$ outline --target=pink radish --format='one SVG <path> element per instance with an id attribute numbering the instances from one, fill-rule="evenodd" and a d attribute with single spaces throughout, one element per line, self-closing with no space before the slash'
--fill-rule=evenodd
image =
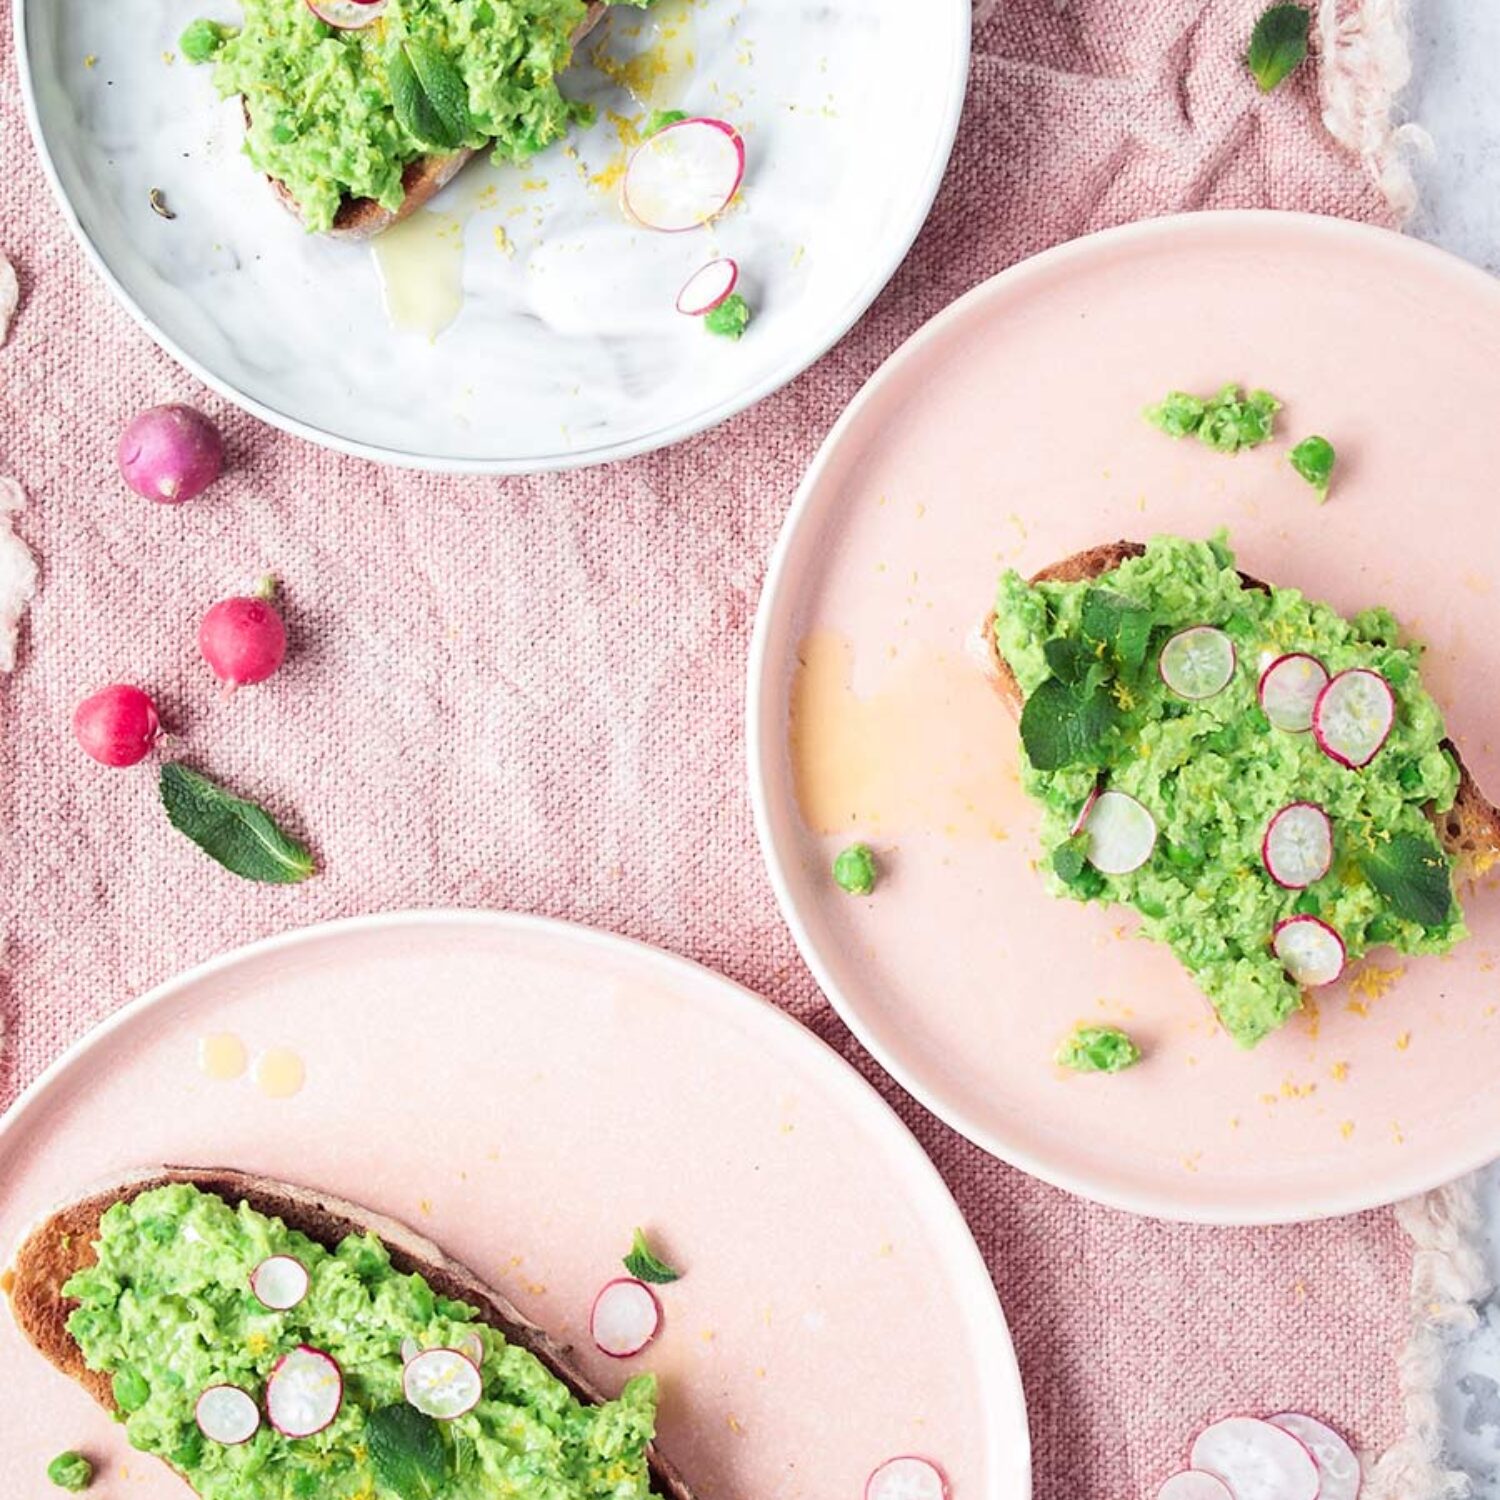
<path id="1" fill-rule="evenodd" d="M 115 684 L 104 688 L 82 701 L 75 710 L 73 720 L 74 735 L 84 751 L 102 765 L 119 768 L 136 764 L 148 755 L 160 734 L 160 723 L 153 700 L 140 689 L 124 684 Z"/>
<path id="2" fill-rule="evenodd" d="M 1311 915 L 1300 915 L 1280 921 L 1274 930 L 1272 948 L 1293 980 L 1304 988 L 1317 988 L 1333 983 L 1342 975 L 1346 962 L 1346 948 L 1340 935 L 1328 924 Z"/>
<path id="3" fill-rule="evenodd" d="M 1296 802 L 1282 808 L 1271 818 L 1262 841 L 1262 858 L 1268 872 L 1279 885 L 1289 889 L 1302 889 L 1323 878 L 1331 867 L 1333 856 L 1333 830 L 1330 818 L 1322 807 L 1308 802 Z"/>
<path id="4" fill-rule="evenodd" d="M 472 1362 L 476 1368 L 482 1370 L 486 1354 L 484 1341 L 477 1332 L 472 1332 L 465 1335 L 459 1342 L 457 1346 L 460 1352 Z"/>
<path id="5" fill-rule="evenodd" d="M 724 303 L 735 291 L 740 275 L 738 263 L 730 258 L 721 258 L 710 262 L 693 274 L 680 292 L 676 304 L 677 310 L 684 315 L 695 318 L 703 317 Z"/>
<path id="6" fill-rule="evenodd" d="M 278 1359 L 267 1380 L 265 1398 L 267 1416 L 276 1431 L 289 1438 L 309 1438 L 327 1428 L 337 1416 L 343 1401 L 343 1377 L 338 1363 L 326 1352 L 303 1344 Z"/>
<path id="7" fill-rule="evenodd" d="M 275 1255 L 259 1263 L 250 1275 L 250 1284 L 252 1292 L 262 1305 L 274 1311 L 287 1311 L 301 1303 L 307 1295 L 310 1285 L 309 1273 L 300 1260 L 288 1255 Z"/>
<path id="8" fill-rule="evenodd" d="M 591 1312 L 591 1335 L 600 1351 L 613 1358 L 629 1358 L 640 1352 L 657 1335 L 661 1320 L 661 1309 L 653 1292 L 643 1283 L 632 1278 L 619 1278 L 608 1283 L 597 1296 Z"/>
<path id="9" fill-rule="evenodd" d="M 278 669 L 285 657 L 286 637 L 284 622 L 269 597 L 274 591 L 274 581 L 267 579 L 256 595 L 231 597 L 212 606 L 202 618 L 197 639 L 201 655 L 222 684 L 226 697 L 239 687 L 264 681 Z"/>
<path id="10" fill-rule="evenodd" d="M 1156 1500 L 1236 1500 L 1235 1496 L 1221 1479 L 1205 1471 L 1184 1470 L 1168 1478 L 1158 1490 Z"/>
<path id="11" fill-rule="evenodd" d="M 1236 1500 L 1318 1500 L 1319 1474 L 1309 1450 L 1290 1433 L 1263 1420 L 1236 1416 L 1214 1424 L 1202 1431 L 1191 1448 L 1191 1468 L 1204 1471 L 1223 1481 Z"/>
<path id="12" fill-rule="evenodd" d="M 480 1371 L 464 1352 L 449 1348 L 432 1348 L 420 1352 L 406 1364 L 403 1376 L 403 1391 L 406 1401 L 424 1414 L 438 1420 L 452 1420 L 464 1415 L 477 1405 L 483 1393 L 483 1381 Z"/>
<path id="13" fill-rule="evenodd" d="M 1107 790 L 1098 794 L 1089 808 L 1082 828 L 1087 840 L 1086 858 L 1102 873 L 1109 875 L 1128 874 L 1144 865 L 1150 857 L 1157 839 L 1156 823 L 1149 811 L 1135 798 L 1117 790 Z"/>
<path id="14" fill-rule="evenodd" d="M 1323 689 L 1315 703 L 1312 720 L 1313 735 L 1320 748 L 1333 760 L 1351 769 L 1359 769 L 1374 759 L 1388 738 L 1395 720 L 1395 697 L 1386 679 L 1372 669 L 1356 668 L 1337 674 Z"/>
<path id="15" fill-rule="evenodd" d="M 738 130 L 723 120 L 695 117 L 670 124 L 637 146 L 628 163 L 622 189 L 624 205 L 629 215 L 646 228 L 667 232 L 683 232 L 705 225 L 726 209 L 739 189 L 745 171 L 745 147 Z"/>
<path id="16" fill-rule="evenodd" d="M 1266 667 L 1259 680 L 1258 695 L 1261 706 L 1273 726 L 1291 732 L 1305 732 L 1312 727 L 1313 709 L 1320 694 L 1329 681 L 1329 673 L 1320 661 L 1304 653 L 1291 653 L 1276 657 Z"/>
<path id="17" fill-rule="evenodd" d="M 1199 625 L 1179 631 L 1166 642 L 1159 657 L 1158 668 L 1162 680 L 1175 695 L 1191 701 L 1201 701 L 1215 696 L 1225 688 L 1233 678 L 1237 662 L 1237 653 L 1229 635 L 1213 626 Z"/>
<path id="18" fill-rule="evenodd" d="M 1288 1432 L 1308 1448 L 1319 1471 L 1320 1485 L 1318 1500 L 1356 1500 L 1362 1484 L 1362 1473 L 1358 1458 L 1346 1440 L 1338 1433 L 1317 1419 L 1302 1413 L 1283 1413 L 1269 1418 L 1270 1423 Z"/>
<path id="19" fill-rule="evenodd" d="M 120 471 L 131 489 L 149 500 L 173 504 L 191 500 L 208 488 L 221 474 L 223 463 L 223 444 L 217 429 L 207 417 L 190 407 L 175 404 L 153 407 L 141 413 L 129 423 L 120 439 L 117 454 Z"/>
<path id="20" fill-rule="evenodd" d="M 914 1455 L 903 1455 L 891 1459 L 877 1467 L 868 1478 L 865 1489 L 865 1500 L 946 1500 L 948 1489 L 946 1478 L 940 1469 L 928 1459 Z"/>
<path id="21" fill-rule="evenodd" d="M 307 0 L 308 8 L 321 20 L 334 29 L 345 30 L 357 30 L 369 26 L 386 10 L 387 0 Z"/>
<path id="22" fill-rule="evenodd" d="M 248 1441 L 259 1429 L 261 1420 L 260 1413 L 253 1398 L 244 1390 L 233 1385 L 224 1384 L 207 1387 L 200 1395 L 195 1405 L 195 1422 L 206 1438 L 224 1446 L 238 1446 Z"/>

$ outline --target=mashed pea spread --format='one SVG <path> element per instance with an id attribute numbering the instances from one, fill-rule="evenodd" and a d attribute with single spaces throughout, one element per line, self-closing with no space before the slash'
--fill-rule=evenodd
<path id="1" fill-rule="evenodd" d="M 310 231 L 329 230 L 343 198 L 369 198 L 394 211 L 403 201 L 402 169 L 418 157 L 489 148 L 497 161 L 522 162 L 564 135 L 583 111 L 560 93 L 556 78 L 572 58 L 572 34 L 588 11 L 586 0 L 386 0 L 377 20 L 353 30 L 326 25 L 304 0 L 242 0 L 243 24 L 238 29 L 210 21 L 194 21 L 181 38 L 181 52 L 193 62 L 215 62 L 215 85 L 222 96 L 243 95 L 248 121 L 245 151 L 259 170 L 288 187 Z M 610 0 L 644 6 L 650 0 Z"/>
<path id="2" fill-rule="evenodd" d="M 372 1235 L 350 1236 L 332 1253 L 273 1219 L 185 1185 L 171 1185 L 114 1206 L 103 1217 L 96 1264 L 71 1278 L 64 1293 L 79 1302 L 67 1325 L 92 1369 L 109 1372 L 131 1443 L 176 1467 L 205 1500 L 435 1500 L 474 1500 L 501 1495 L 547 1500 L 642 1500 L 651 1493 L 645 1450 L 654 1430 L 655 1382 L 650 1376 L 631 1380 L 618 1401 L 594 1407 L 581 1403 L 532 1354 L 476 1320 L 473 1308 L 437 1296 L 422 1276 L 397 1274 L 383 1244 Z M 247 1443 L 229 1447 L 205 1438 L 194 1417 L 201 1392 L 221 1384 L 238 1386 L 263 1405 L 268 1378 L 280 1357 L 305 1344 L 335 1359 L 343 1375 L 343 1400 L 332 1423 L 312 1437 L 292 1440 L 263 1422 Z M 483 1396 L 468 1414 L 439 1424 L 403 1405 L 403 1340 L 428 1348 L 458 1346 L 477 1337 L 483 1346 Z M 251 1270 L 272 1255 L 294 1256 L 311 1272 L 308 1295 L 288 1312 L 269 1311 L 250 1291 Z"/>
<path id="3" fill-rule="evenodd" d="M 1459 780 L 1439 711 L 1418 680 L 1419 646 L 1401 642 L 1391 614 L 1371 609 L 1350 620 L 1290 589 L 1245 587 L 1224 544 L 1159 537 L 1140 556 L 1091 581 L 1031 584 L 1010 570 L 999 583 L 995 641 L 1023 690 L 1022 782 L 1041 805 L 1049 884 L 1057 895 L 1130 904 L 1140 914 L 1144 933 L 1169 945 L 1213 1002 L 1224 1028 L 1247 1047 L 1283 1023 L 1300 1005 L 1297 959 L 1321 976 L 1378 944 L 1409 953 L 1443 953 L 1466 934 L 1452 888 L 1451 865 L 1426 814 L 1451 808 Z M 1388 732 L 1366 764 L 1354 768 L 1331 755 L 1316 733 L 1273 726 L 1257 690 L 1268 662 L 1303 652 L 1332 680 L 1356 668 L 1384 679 L 1394 711 Z M 1212 680 L 1211 657 L 1199 656 L 1193 696 L 1172 689 L 1165 678 L 1182 668 L 1162 650 L 1169 639 L 1198 626 L 1235 649 L 1222 653 L 1228 680 Z M 1091 859 L 1091 799 L 1108 790 L 1126 795 L 1110 801 L 1111 837 L 1137 845 L 1140 862 L 1122 873 L 1106 873 Z M 1299 838 L 1287 858 L 1310 878 L 1283 884 L 1267 866 L 1267 829 L 1277 814 L 1296 806 Z M 1327 826 L 1332 852 L 1323 860 L 1309 851 Z M 1296 941 L 1279 942 L 1289 923 Z"/>

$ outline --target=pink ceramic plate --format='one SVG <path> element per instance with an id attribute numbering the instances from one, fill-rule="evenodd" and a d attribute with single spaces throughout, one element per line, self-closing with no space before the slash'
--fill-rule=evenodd
<path id="1" fill-rule="evenodd" d="M 1230 1222 L 1277 1221 L 1350 1211 L 1435 1185 L 1500 1153 L 1499 894 L 1492 879 L 1465 897 L 1473 937 L 1448 959 L 1405 961 L 1380 953 L 1254 1053 L 1239 1052 L 1215 1027 L 1196 989 L 1165 950 L 1134 939 L 1127 913 L 1050 900 L 1033 870 L 1035 817 L 1016 780 L 1016 729 L 967 652 L 1005 565 L 1028 572 L 1092 543 L 1172 531 L 1200 537 L 1226 527 L 1246 571 L 1352 609 L 1385 602 L 1432 647 L 1426 675 L 1471 769 L 1496 796 L 1500 772 L 1500 548 L 1495 544 L 1496 412 L 1500 410 L 1500 287 L 1476 269 L 1397 235 L 1305 216 L 1229 212 L 1149 222 L 1068 245 L 1000 275 L 938 318 L 890 361 L 844 415 L 808 476 L 779 546 L 761 608 L 751 672 L 751 776 L 765 851 L 783 908 L 824 989 L 867 1046 L 917 1097 L 980 1145 L 1042 1177 L 1104 1201 L 1157 1215 Z M 1332 499 L 1323 508 L 1287 463 L 1287 441 L 1232 458 L 1156 433 L 1139 413 L 1173 387 L 1210 392 L 1229 380 L 1267 387 L 1285 400 L 1282 434 L 1325 433 L 1341 453 Z M 1145 1064 L 1118 1077 L 1072 1077 L 1050 1063 L 1060 1037 L 1083 1018 L 1125 1023 L 1149 1052 Z M 844 897 L 827 877 L 832 853 L 857 834 L 881 848 L 887 875 L 873 900 Z"/>
<path id="2" fill-rule="evenodd" d="M 929 1452 L 951 1475 L 955 1500 L 1023 1500 L 1029 1495 L 1027 1425 L 1012 1348 L 984 1266 L 952 1199 L 910 1135 L 856 1073 L 786 1016 L 704 969 L 619 940 L 532 919 L 453 913 L 375 918 L 314 929 L 247 949 L 187 974 L 129 1007 L 44 1076 L 0 1126 L 0 1253 L 56 1201 L 129 1165 L 166 1161 L 229 1164 L 323 1187 L 410 1222 L 578 1347 L 590 1374 L 610 1390 L 644 1368 L 663 1378 L 662 1444 L 704 1493 L 718 1497 L 859 1497 L 868 1471 L 896 1452 Z M 0 1385 L 13 1415 L 0 1450 L 0 1494 L 42 1494 L 46 1461 L 63 1448 L 80 1447 L 97 1460 L 113 1494 L 180 1500 L 180 1481 L 127 1447 L 116 1425 L 25 1345 L 8 1317 L 0 1317 Z M 665 1331 L 642 1357 L 622 1364 L 595 1353 L 584 1335 L 592 1295 L 614 1274 L 634 1224 L 644 1224 L 688 1274 L 663 1292 Z"/>

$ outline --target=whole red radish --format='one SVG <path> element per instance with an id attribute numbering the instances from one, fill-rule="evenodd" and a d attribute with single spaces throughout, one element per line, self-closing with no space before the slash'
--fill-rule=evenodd
<path id="1" fill-rule="evenodd" d="M 287 643 L 283 620 L 271 600 L 275 590 L 274 580 L 266 579 L 253 595 L 229 597 L 210 608 L 200 624 L 198 643 L 201 654 L 223 686 L 227 696 L 239 686 L 258 683 L 270 677 L 283 662 Z"/>
<path id="2" fill-rule="evenodd" d="M 142 690 L 126 684 L 112 684 L 82 701 L 74 711 L 73 726 L 78 743 L 87 754 L 103 765 L 119 768 L 136 764 L 147 756 L 161 732 L 159 719 L 153 700 Z"/>
<path id="3" fill-rule="evenodd" d="M 149 408 L 131 421 L 120 438 L 117 457 L 121 473 L 132 490 L 146 498 L 160 503 L 177 504 L 196 498 L 219 477 L 223 464 L 223 442 L 217 429 L 207 417 L 189 406 L 173 404 Z"/>

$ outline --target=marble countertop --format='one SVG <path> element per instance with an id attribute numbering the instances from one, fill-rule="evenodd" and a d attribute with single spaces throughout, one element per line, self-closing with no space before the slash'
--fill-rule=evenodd
<path id="1" fill-rule="evenodd" d="M 1433 146 L 1415 165 L 1422 205 L 1412 231 L 1500 275 L 1500 6 L 1469 0 L 1411 0 L 1412 82 L 1403 102 L 1403 114 L 1427 129 Z M 1450 1463 L 1468 1474 L 1478 1500 L 1500 1500 L 1500 1299 L 1493 1297 L 1481 1307 L 1478 1328 L 1454 1347 L 1440 1397 Z M 1481 1174 L 1490 1277 L 1500 1285 L 1500 1163 Z"/>

